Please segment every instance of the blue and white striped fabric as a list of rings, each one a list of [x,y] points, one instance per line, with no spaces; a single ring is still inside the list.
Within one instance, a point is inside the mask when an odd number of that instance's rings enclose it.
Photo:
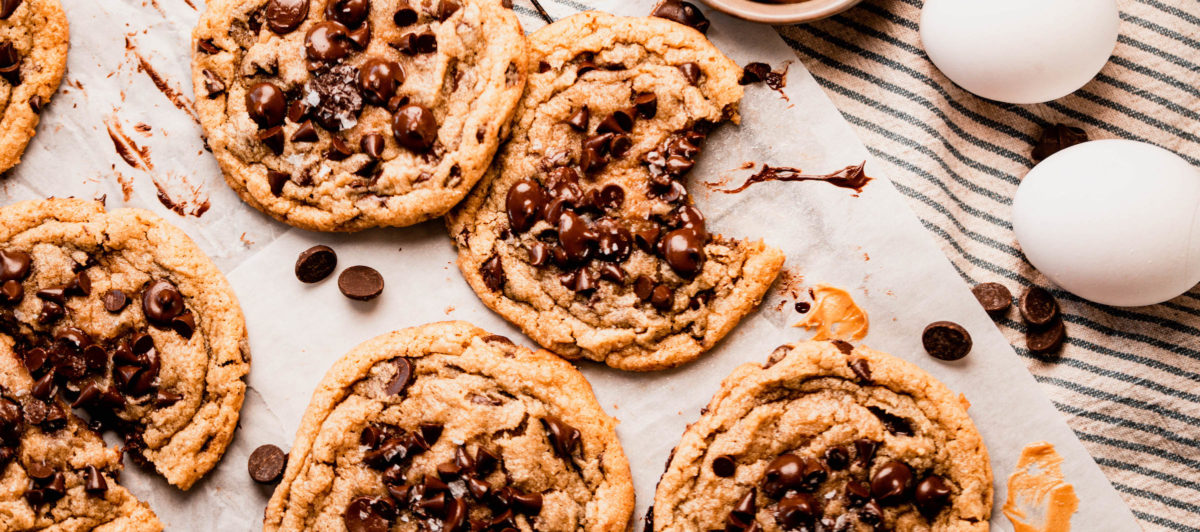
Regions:
[[[917,32],[922,0],[868,0],[844,14],[814,24],[780,28],[780,33],[825,90],[881,164],[873,171],[892,179],[968,284],[998,280],[1018,293],[1031,284],[1050,288],[1063,306],[1069,339],[1060,357],[1039,358],[1024,348],[1024,327],[1014,313],[997,323],[1147,530],[1200,531],[1200,290],[1154,307],[1120,309],[1093,304],[1056,289],[1026,261],[1015,242],[1009,218],[1010,204],[1020,180],[1033,164],[1029,154],[1043,127],[1061,122],[1085,129],[1091,138],[1124,138],[1147,141],[1174,151],[1198,166],[1200,158],[1200,0],[1121,0],[1121,37],[1110,62],[1094,81],[1070,96],[1044,105],[1018,106],[985,101],[958,88],[935,69],[922,50]]]

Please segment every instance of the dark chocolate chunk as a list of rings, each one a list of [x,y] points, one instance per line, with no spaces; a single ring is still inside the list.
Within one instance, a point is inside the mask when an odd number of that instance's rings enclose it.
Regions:
[[[302,121],[289,139],[295,143],[309,143],[319,141],[319,136],[311,120]]]
[[[248,469],[250,477],[257,483],[270,484],[278,482],[282,476],[287,462],[287,455],[277,446],[270,444],[265,444],[254,450],[248,459]]]
[[[849,365],[853,373],[862,381],[868,383],[872,382],[869,361],[865,358],[855,358],[849,361]]]
[[[384,288],[384,280],[377,270],[367,266],[358,265],[349,267],[339,275],[338,286],[341,292],[348,298],[361,301],[368,301],[380,295]]]
[[[922,333],[922,343],[927,353],[936,358],[949,361],[958,360],[966,356],[970,351],[973,344],[970,334],[961,326],[956,323],[948,321],[940,321],[929,324]]]
[[[503,287],[506,280],[505,275],[499,255],[493,255],[482,264],[479,271],[485,285],[489,290],[496,291],[500,291]]]
[[[315,121],[326,130],[337,132],[348,129],[357,124],[357,118],[363,108],[363,97],[358,85],[359,71],[351,65],[338,65],[311,79],[305,86],[306,94],[315,94],[317,103],[310,111]],[[306,96],[307,101],[312,96]]]
[[[207,94],[207,98],[213,99],[225,92],[226,88],[224,83],[215,73],[207,69],[205,69],[201,71],[205,79],[204,84]]]
[[[567,424],[558,418],[553,416],[547,416],[542,418],[542,422],[550,437],[550,441],[555,451],[562,459],[570,461],[572,456],[580,446],[581,442],[581,434],[579,430]]]
[[[259,125],[260,129],[267,129],[282,124],[287,110],[286,96],[280,88],[269,82],[263,82],[255,85],[247,92],[245,105],[250,117]]]
[[[158,279],[150,282],[144,291],[142,297],[143,312],[148,321],[152,324],[159,327],[166,327],[170,325],[171,320],[182,313],[184,309],[184,302],[181,294],[174,284],[164,279]]]
[[[412,364],[407,358],[401,357],[397,357],[394,362],[396,372],[385,388],[385,392],[390,396],[399,395],[410,385],[413,379],[413,369]]]
[[[1059,316],[1059,307],[1057,302],[1047,290],[1037,286],[1030,286],[1021,296],[1018,303],[1018,307],[1022,316],[1026,322],[1032,325],[1046,325]]]
[[[409,104],[403,106],[396,111],[392,119],[393,134],[400,145],[414,151],[422,152],[429,151],[437,137],[438,125],[432,111],[422,106],[415,104]]]
[[[1065,327],[1061,317],[1057,317],[1047,325],[1037,327],[1031,326],[1026,333],[1026,345],[1029,350],[1036,354],[1047,354],[1057,351],[1062,345],[1065,340]]]
[[[278,34],[286,34],[298,28],[308,16],[310,0],[270,0],[265,9],[265,17],[268,29]]]
[[[677,0],[664,0],[658,4],[650,15],[674,21],[693,28],[705,35],[710,27],[710,22],[696,6],[690,3]]]
[[[875,406],[871,406],[867,409],[880,420],[880,421],[889,432],[896,435],[913,435],[914,432],[909,421],[904,418],[891,413],[880,407]]]
[[[993,282],[979,284],[972,288],[972,292],[986,312],[994,315],[1003,313],[1012,305],[1012,295],[1008,288],[1001,284]]]
[[[119,313],[128,305],[128,297],[124,292],[118,289],[109,289],[102,297],[103,304],[106,310],[111,313]]]
[[[1040,161],[1064,149],[1088,141],[1088,135],[1083,129],[1062,124],[1056,124],[1043,129],[1041,137],[1032,150],[1031,157],[1035,162]]]
[[[912,482],[912,471],[910,467],[902,462],[892,460],[885,463],[875,472],[871,479],[871,495],[882,504],[896,504],[902,502],[907,498]]]
[[[332,274],[336,267],[337,257],[333,249],[324,245],[318,245],[305,250],[299,255],[294,268],[295,275],[301,282],[308,283],[319,282]]]

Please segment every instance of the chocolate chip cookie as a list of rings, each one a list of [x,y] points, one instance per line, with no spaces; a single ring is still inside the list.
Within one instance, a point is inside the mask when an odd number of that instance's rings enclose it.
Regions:
[[[440,216],[461,200],[482,175],[503,136],[525,82],[525,39],[516,16],[499,0],[213,0],[193,32],[193,78],[198,111],[209,144],[232,188],[249,204],[291,226],[324,231],[352,231],[377,226],[405,226]]]
[[[657,488],[652,514],[654,531],[775,531],[779,530],[872,531],[987,531],[992,505],[992,474],[986,447],[967,414],[965,400],[914,365],[883,353],[837,341],[801,343],[779,347],[764,364],[744,364],[726,379],[697,422],[688,428],[672,456]]]
[[[393,332],[362,343],[335,364],[315,391],[289,454],[286,472],[266,511],[264,530],[433,530],[451,532],[472,530],[625,531],[631,515],[634,497],[629,468],[615,431],[615,421],[601,410],[586,379],[568,363],[544,351],[532,351],[463,322],[441,322]]]
[[[6,171],[18,163],[40,120],[40,114],[58,88],[65,70],[69,41],[68,21],[58,0],[1,0],[0,5],[0,172]]]
[[[588,358],[625,370],[658,370],[693,360],[715,344],[758,304],[784,261],[783,253],[762,243],[727,238],[711,232],[702,213],[692,203],[684,182],[699,155],[706,136],[720,121],[735,120],[742,89],[738,84],[740,69],[696,30],[658,17],[628,18],[588,11],[559,21],[530,35],[530,80],[514,121],[513,134],[480,185],[448,217],[450,231],[458,246],[460,270],[484,303],[548,349],[568,358]]]
[[[46,465],[66,474],[67,489],[77,484],[74,472],[88,464],[64,450],[54,451],[33,442],[78,442],[103,447],[96,435],[112,431],[124,440],[122,451],[137,463],[154,469],[173,485],[186,490],[212,468],[225,451],[238,420],[249,362],[244,321],[238,303],[225,278],[185,234],[147,211],[127,208],[106,212],[100,203],[69,199],[20,202],[0,209],[0,339],[6,343],[0,355],[17,358],[22,374],[8,376],[2,395],[19,404],[23,420],[0,452],[5,461],[17,460],[27,468],[32,458],[53,452]],[[54,502],[54,497],[31,498],[33,486],[20,488],[29,506],[21,511],[58,522],[77,507]],[[98,450],[94,465],[103,474],[114,472],[121,462]]]

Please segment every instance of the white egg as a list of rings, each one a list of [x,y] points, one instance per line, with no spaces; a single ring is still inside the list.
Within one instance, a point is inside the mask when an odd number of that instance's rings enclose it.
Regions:
[[[1200,283],[1200,172],[1176,154],[1150,144],[1126,140],[1102,140],[1083,143],[1054,154],[1033,168],[1021,183],[1013,201],[1012,219],[1015,235],[1027,259],[1050,280],[1067,291],[1097,303],[1118,306],[1138,306],[1156,304],[1174,298]]]
[[[1020,104],[1041,103],[1062,97],[1082,87],[1096,75],[1107,62],[1116,44],[1120,22],[1117,0],[926,0],[921,14],[920,33],[924,48],[932,61],[948,78],[966,90],[988,99]]]

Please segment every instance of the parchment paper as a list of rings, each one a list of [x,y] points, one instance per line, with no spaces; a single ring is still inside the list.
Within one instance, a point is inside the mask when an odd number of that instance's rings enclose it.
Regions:
[[[73,33],[67,80],[49,108],[23,163],[1,182],[4,202],[47,196],[107,197],[109,206],[149,207],[185,229],[229,275],[245,311],[253,354],[250,386],[235,440],[218,468],[186,494],[130,464],[121,481],[151,505],[171,530],[258,530],[270,488],[254,484],[246,474],[246,457],[259,444],[275,443],[287,450],[314,387],[335,360],[359,342],[394,329],[438,320],[464,319],[527,344],[532,343],[483,306],[459,276],[453,247],[439,220],[410,228],[331,236],[288,229],[242,204],[226,187],[190,113],[189,34],[198,16],[199,0],[64,0]],[[847,288],[871,317],[871,331],[863,343],[913,361],[970,399],[972,416],[988,444],[995,476],[994,530],[1012,530],[999,511],[1005,497],[1004,483],[1025,443],[1050,440],[1067,460],[1063,470],[1083,501],[1073,522],[1076,532],[1138,530],[1133,516],[884,175],[873,174],[869,153],[773,29],[711,13],[710,38],[737,62],[763,61],[777,67],[790,63],[786,97],[761,85],[748,88],[742,107],[743,125],[721,127],[709,140],[689,186],[713,230],[732,236],[760,238],[787,251],[786,274],[757,312],[705,357],[676,371],[632,375],[581,363],[605,410],[621,421],[619,432],[635,478],[638,518],[645,512],[668,453],[725,376],[741,363],[762,361],[776,345],[808,337],[807,332],[789,326],[802,317],[791,308],[796,293],[804,300],[806,286],[821,282]],[[335,278],[313,286],[300,284],[291,273],[297,253],[319,242],[335,247],[341,267],[364,263],[380,270],[388,284],[382,296],[369,304],[348,300],[337,291]],[[873,180],[861,195],[821,183],[762,183],[736,195],[712,193],[703,182],[740,183],[750,172],[738,169],[747,161],[799,167],[817,173],[864,161]],[[925,324],[944,319],[956,321],[973,333],[973,354],[958,363],[942,363],[924,354],[918,337]],[[644,15],[654,2],[607,0],[589,4],[617,14]],[[113,146],[120,133],[148,152],[126,161]],[[557,18],[586,7],[570,0],[543,2]],[[521,0],[515,0],[528,31],[542,25]],[[179,206],[181,216],[159,201],[160,193]],[[202,216],[196,214],[205,201],[212,206]]]

